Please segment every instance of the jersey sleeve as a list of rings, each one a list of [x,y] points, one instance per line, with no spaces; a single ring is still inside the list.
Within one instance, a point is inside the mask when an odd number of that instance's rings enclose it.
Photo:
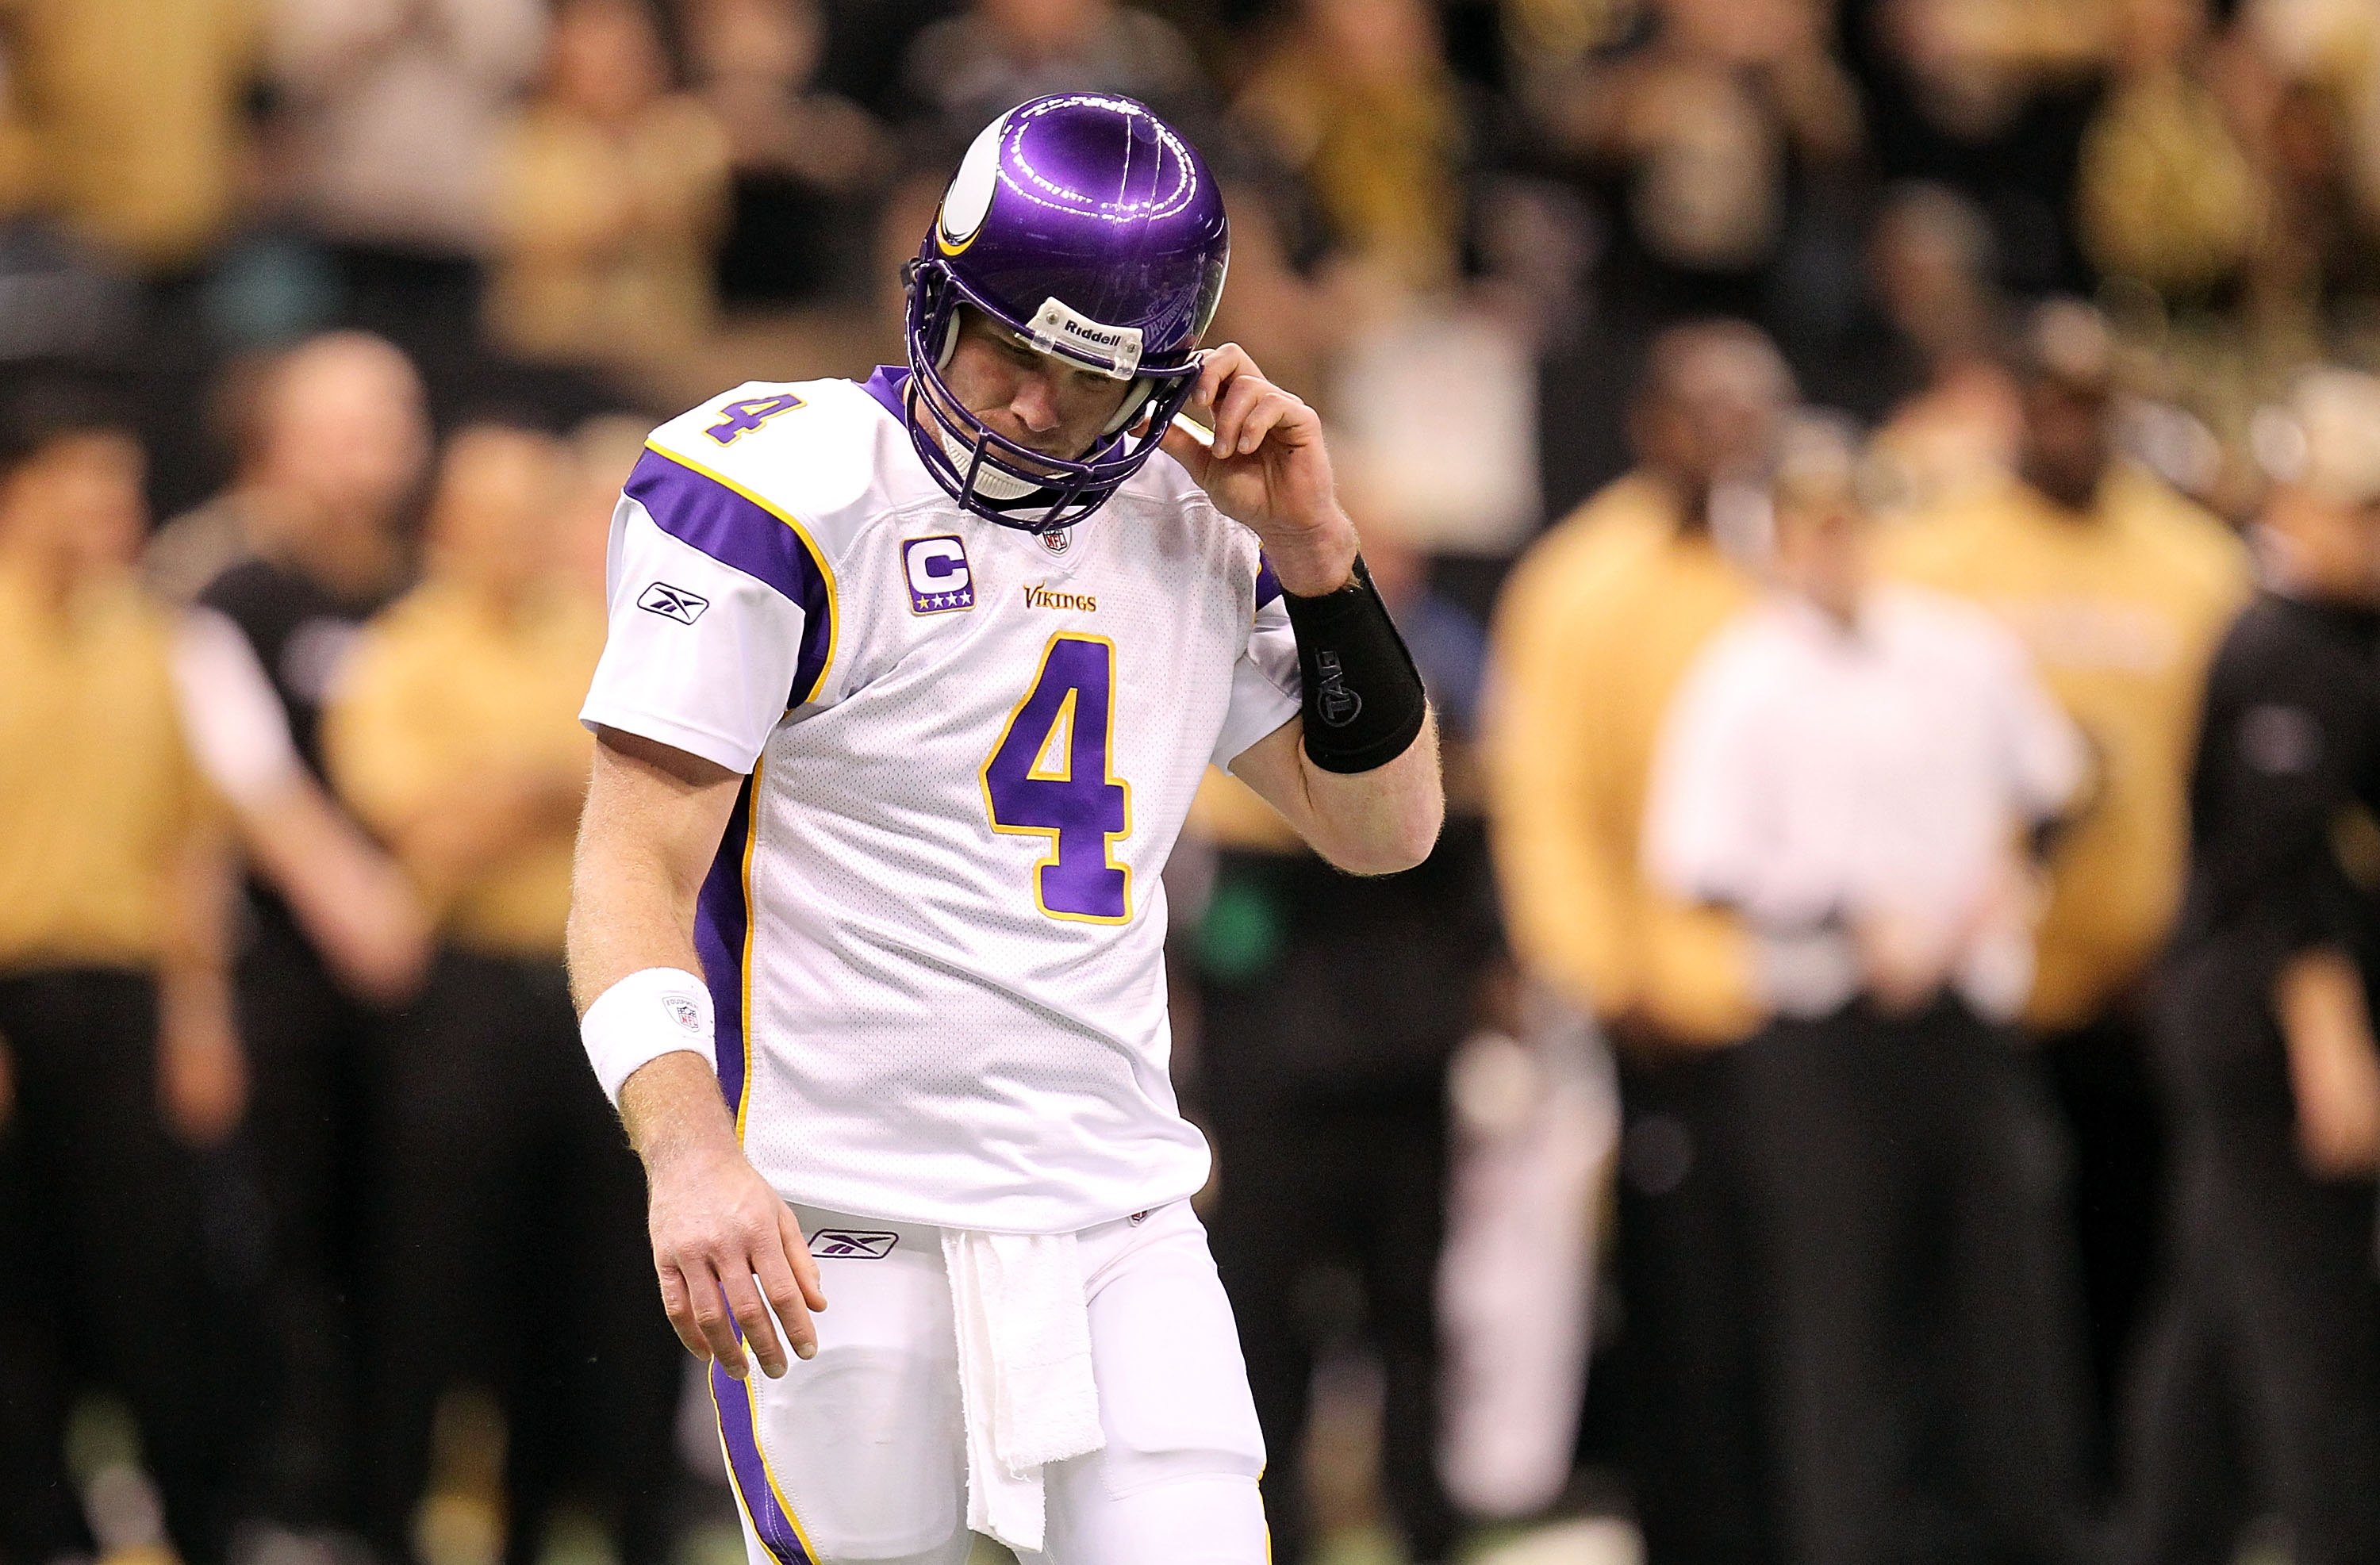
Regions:
[[[1256,614],[1247,638],[1233,666],[1228,711],[1210,757],[1215,766],[1227,770],[1236,758],[1298,714],[1303,695],[1295,639],[1281,598],[1281,590],[1268,564],[1258,569]]]
[[[793,520],[735,482],[655,447],[639,459],[614,513],[607,559],[610,631],[579,721],[586,725],[630,732],[748,774],[778,722],[818,693],[832,649],[833,613],[832,569],[814,543]]]

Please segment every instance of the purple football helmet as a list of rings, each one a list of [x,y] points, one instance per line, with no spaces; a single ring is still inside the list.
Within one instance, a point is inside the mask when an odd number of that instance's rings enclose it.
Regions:
[[[907,269],[907,401],[912,441],[929,472],[963,507],[990,520],[1042,535],[1087,517],[1148,460],[1198,380],[1197,343],[1216,310],[1228,262],[1228,227],[1220,191],[1196,150],[1142,104],[1121,96],[1083,91],[1034,98],[987,126],[965,152],[916,260]],[[1066,460],[1032,450],[994,431],[962,406],[941,377],[956,344],[961,306],[979,310],[1039,351],[1130,383],[1122,408],[1090,450]]]

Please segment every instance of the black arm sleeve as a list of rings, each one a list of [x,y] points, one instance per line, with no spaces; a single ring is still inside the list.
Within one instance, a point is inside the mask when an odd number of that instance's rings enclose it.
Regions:
[[[1427,698],[1415,665],[1360,556],[1354,564],[1354,581],[1338,591],[1309,599],[1283,592],[1282,601],[1296,639],[1303,687],[1304,747],[1317,767],[1341,774],[1374,770],[1402,754],[1415,740],[1427,717]]]

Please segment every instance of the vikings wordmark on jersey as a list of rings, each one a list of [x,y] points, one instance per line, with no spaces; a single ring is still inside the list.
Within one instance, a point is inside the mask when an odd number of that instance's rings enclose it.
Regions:
[[[960,507],[916,457],[897,370],[868,381],[741,387],[656,431],[614,516],[609,562],[613,632],[581,718],[654,739],[749,775],[699,906],[697,941],[717,1004],[719,1071],[754,1163],[792,1200],[902,1221],[1026,1233],[1077,1231],[1189,1195],[1208,1174],[1204,1141],[1179,1115],[1168,1074],[1162,870],[1205,767],[1226,763],[1298,712],[1295,644],[1250,533],[1220,514],[1170,457],[1154,456],[1072,532],[1065,552]]]

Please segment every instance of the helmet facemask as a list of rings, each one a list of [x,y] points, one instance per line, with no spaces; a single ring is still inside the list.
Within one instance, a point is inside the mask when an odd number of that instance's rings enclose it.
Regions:
[[[962,507],[989,520],[1038,535],[1068,528],[1092,513],[1157,452],[1165,431],[1196,385],[1202,356],[1195,352],[1176,356],[1182,362],[1161,366],[1135,363],[1127,378],[1111,364],[1074,351],[974,295],[950,267],[935,258],[922,258],[908,268],[907,355],[912,371],[905,397],[913,443],[930,472]],[[1131,382],[1119,410],[1089,449],[1071,460],[1041,453],[998,432],[966,408],[941,376],[955,349],[964,309],[973,309],[1039,353]]]

